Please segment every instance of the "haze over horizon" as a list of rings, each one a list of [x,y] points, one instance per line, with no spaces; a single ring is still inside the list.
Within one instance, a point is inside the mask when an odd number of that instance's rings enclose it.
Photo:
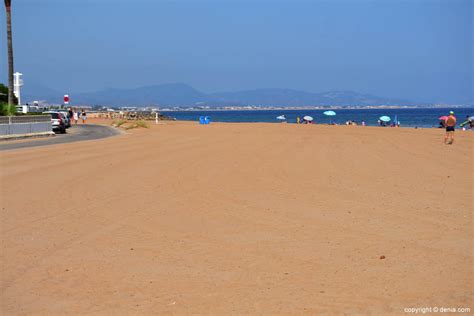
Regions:
[[[80,0],[58,1],[14,0],[12,4],[15,71],[23,72],[25,85],[42,85],[59,91],[78,92],[98,91],[107,88],[131,88],[177,82],[186,83],[205,93],[246,90],[262,88],[284,88],[314,92],[337,90],[347,90],[387,97],[434,103],[473,103],[473,33],[472,28],[473,6],[471,0],[382,0],[326,1],[210,0],[196,1],[186,0],[164,1],[137,0],[133,2],[120,0]],[[6,40],[1,40],[0,68],[7,69]],[[5,23],[0,23],[0,34],[6,34]],[[6,71],[2,71],[0,81],[6,82]],[[0,9],[3,22],[5,18],[5,11]]]

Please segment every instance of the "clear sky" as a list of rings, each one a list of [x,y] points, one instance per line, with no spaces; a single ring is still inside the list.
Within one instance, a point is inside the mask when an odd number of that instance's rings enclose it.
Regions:
[[[204,92],[231,91],[260,88],[289,88],[317,92],[332,90],[347,90],[418,101],[455,103],[473,101],[473,0],[335,0],[331,1],[277,0],[39,0],[12,0],[15,70],[24,73],[25,84],[31,83],[40,84],[58,90],[78,92],[94,91],[109,87],[118,88],[178,82],[186,83]],[[0,28],[0,81],[6,82],[6,39],[5,12],[1,9]]]

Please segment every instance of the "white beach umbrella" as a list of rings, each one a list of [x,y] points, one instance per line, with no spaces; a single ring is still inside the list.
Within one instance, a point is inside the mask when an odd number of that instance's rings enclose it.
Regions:
[[[304,116],[303,119],[307,121],[313,121],[313,117],[309,116]]]

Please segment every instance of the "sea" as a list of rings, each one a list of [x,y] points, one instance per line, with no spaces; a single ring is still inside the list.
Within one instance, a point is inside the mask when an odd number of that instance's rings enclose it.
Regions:
[[[474,107],[469,108],[411,108],[389,109],[335,109],[336,116],[328,117],[322,113],[328,109],[320,110],[264,110],[217,110],[167,111],[161,112],[165,115],[179,120],[188,121],[199,121],[199,116],[206,116],[210,117],[211,122],[233,122],[237,123],[254,122],[281,123],[276,117],[284,115],[287,123],[296,123],[297,117],[312,116],[315,124],[328,124],[333,123],[340,124],[344,124],[348,121],[354,121],[359,124],[363,121],[369,126],[378,126],[378,119],[382,116],[388,116],[394,121],[399,121],[401,127],[411,127],[430,128],[439,126],[439,117],[449,115],[449,111],[454,111],[459,124],[466,120],[466,116],[470,116],[474,115]]]

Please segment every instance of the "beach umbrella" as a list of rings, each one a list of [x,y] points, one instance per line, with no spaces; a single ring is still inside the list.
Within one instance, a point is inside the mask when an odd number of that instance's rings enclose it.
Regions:
[[[442,116],[438,118],[440,121],[444,121],[447,120],[448,117],[446,116]]]
[[[387,116],[381,116],[379,119],[384,122],[388,122],[391,121],[391,118]]]
[[[285,115],[281,115],[279,116],[275,119],[282,120],[286,120],[286,119]]]
[[[312,121],[313,119],[313,117],[309,116],[304,116],[303,119],[307,121]]]
[[[336,112],[332,111],[326,111],[322,113],[325,115],[331,117],[336,115]],[[330,118],[330,124],[332,124],[332,120]]]
[[[467,120],[460,124],[460,127],[462,127],[467,124],[473,121],[474,121],[474,116],[469,116]]]

